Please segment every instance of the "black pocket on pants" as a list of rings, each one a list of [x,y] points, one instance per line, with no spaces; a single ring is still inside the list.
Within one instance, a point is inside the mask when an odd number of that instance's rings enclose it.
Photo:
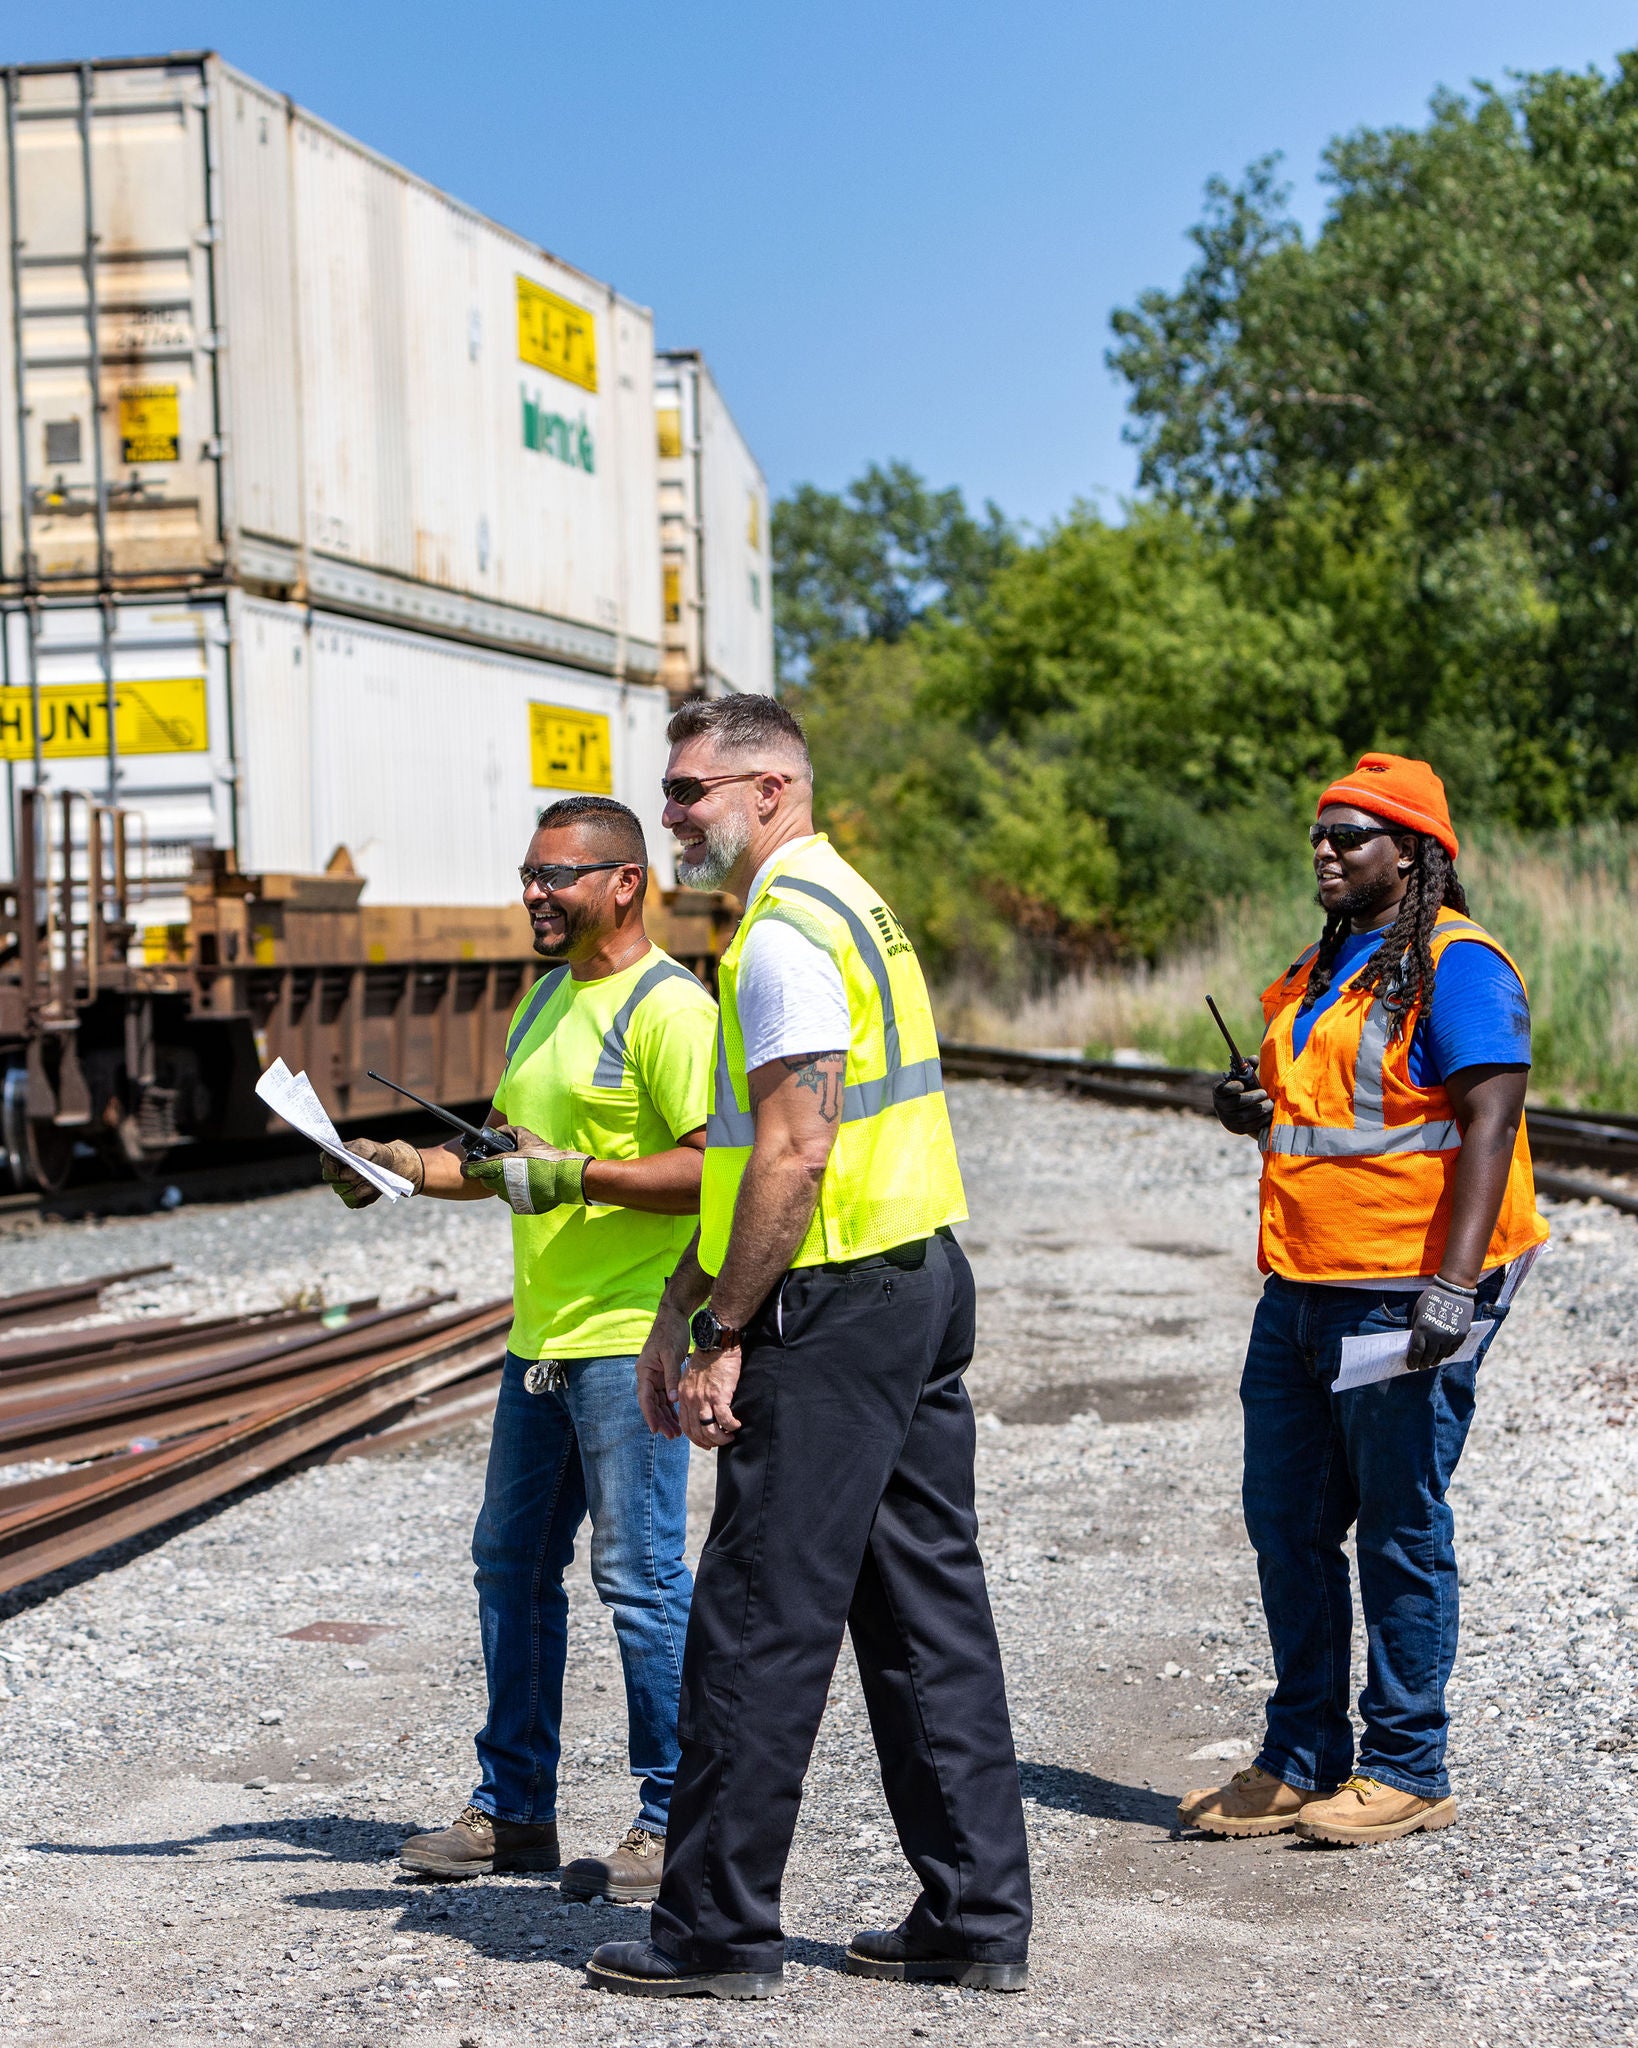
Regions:
[[[695,1579],[679,1701],[678,1732],[681,1740],[716,1748],[727,1747],[733,1729],[733,1701],[747,1619],[752,1561],[706,1549],[701,1555]]]

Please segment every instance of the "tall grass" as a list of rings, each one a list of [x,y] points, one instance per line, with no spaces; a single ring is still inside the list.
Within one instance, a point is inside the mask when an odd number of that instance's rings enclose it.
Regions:
[[[1473,913],[1513,955],[1529,987],[1533,1025],[1532,1097],[1547,1104],[1638,1112],[1638,829],[1602,826],[1529,839],[1498,835],[1468,841],[1460,865]],[[1211,941],[1146,969],[1076,977],[1047,994],[1010,1004],[970,988],[951,988],[939,1003],[941,1022],[950,1034],[1021,1046],[1076,1047],[1103,1058],[1126,1048],[1169,1064],[1220,1069],[1227,1057],[1203,1002],[1208,991],[1214,996],[1244,1050],[1253,1051],[1262,1033],[1258,992],[1318,934],[1321,921],[1305,865],[1296,864],[1286,893],[1222,906]]]

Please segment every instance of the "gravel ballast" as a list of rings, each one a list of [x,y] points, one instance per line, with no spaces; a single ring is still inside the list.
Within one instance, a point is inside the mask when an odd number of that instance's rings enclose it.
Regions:
[[[1029,1991],[1010,1997],[865,1983],[839,1974],[848,1932],[897,1920],[913,1894],[881,1797],[860,1691],[845,1653],[816,1751],[786,1885],[787,1992],[765,2005],[624,2001],[586,1991],[579,1967],[596,1941],[642,1933],[642,1910],[573,1904],[536,1876],[418,1885],[393,1860],[407,1833],[451,1820],[469,1793],[483,1694],[467,1548],[487,1438],[475,1424],[401,1453],[301,1470],[0,1603],[0,2038],[66,2044],[257,2039],[502,2046],[548,2038],[632,2048],[663,2043],[1311,2043],[1329,2048],[1470,2048],[1638,2040],[1638,1705],[1635,1701],[1638,1222],[1596,1205],[1548,1205],[1555,1233],[1481,1374],[1478,1418],[1453,1493],[1465,1602],[1449,1761],[1462,1815],[1453,1830],[1364,1851],[1175,1836],[1173,1802],[1249,1758],[1271,1673],[1239,1511],[1237,1373],[1254,1300],[1254,1150],[1201,1119],[1112,1109],[985,1083],[951,1087],[974,1219],[962,1232],[980,1283],[980,1350],[972,1370],[983,1537],[1007,1667],[1032,1843],[1038,1920]],[[0,1292],[168,1258],[178,1269],[109,1297],[118,1318],[453,1290],[469,1303],[506,1291],[510,1240],[499,1205],[414,1202],[350,1216],[321,1190],[107,1224],[10,1223],[0,1238]],[[566,1856],[612,1845],[632,1815],[614,1634],[586,1580],[583,1545],[574,1573],[561,1821]],[[696,1545],[709,1518],[710,1458],[695,1453],[690,1535]],[[318,1641],[290,1639],[313,1623],[354,1624]]]

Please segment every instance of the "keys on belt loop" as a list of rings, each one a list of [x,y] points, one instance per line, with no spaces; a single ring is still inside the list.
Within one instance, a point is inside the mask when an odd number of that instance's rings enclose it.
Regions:
[[[549,1392],[564,1392],[568,1384],[567,1364],[563,1361],[552,1359],[542,1359],[529,1365],[524,1376],[525,1389],[534,1396]]]

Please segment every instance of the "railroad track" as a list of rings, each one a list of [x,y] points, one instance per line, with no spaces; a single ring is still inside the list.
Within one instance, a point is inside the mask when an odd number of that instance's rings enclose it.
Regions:
[[[64,1567],[296,1462],[369,1455],[484,1412],[498,1388],[511,1302],[453,1309],[448,1295],[429,1296],[386,1310],[371,1298],[322,1308],[201,1319],[144,1318],[77,1329],[54,1328],[64,1317],[91,1314],[110,1286],[167,1269],[146,1267],[101,1276],[97,1280],[0,1299],[0,1594]]]
[[[1139,1066],[1089,1059],[1070,1052],[1022,1050],[943,1038],[940,1048],[945,1074],[958,1078],[983,1078],[1028,1085],[1052,1085],[1091,1099],[1128,1106],[1211,1114],[1211,1091],[1220,1075],[1193,1069]],[[1638,1214],[1638,1117],[1612,1113],[1585,1116],[1531,1107],[1526,1115],[1538,1189],[1550,1195],[1571,1199],[1598,1199],[1630,1214]],[[1600,1176],[1633,1177],[1635,1184],[1626,1186],[1557,1170],[1561,1165],[1591,1169]]]

